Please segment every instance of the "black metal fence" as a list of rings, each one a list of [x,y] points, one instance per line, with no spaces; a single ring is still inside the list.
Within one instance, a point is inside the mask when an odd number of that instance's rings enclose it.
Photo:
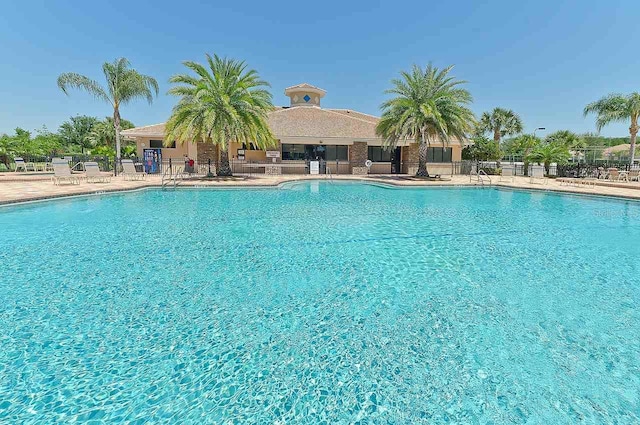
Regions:
[[[187,171],[202,174],[216,174],[216,163],[209,160],[200,162],[187,158],[168,158],[157,161],[136,157],[130,157],[136,167],[137,171],[160,175]],[[276,165],[280,174],[293,174],[302,175],[311,173],[310,161],[282,161],[275,164],[271,160],[251,161],[230,160],[230,165],[233,174],[244,175],[263,175]],[[28,164],[32,164],[34,171],[51,171],[45,164],[50,164],[52,159],[58,157],[67,159],[74,171],[84,171],[83,162],[93,161],[98,163],[101,171],[114,171],[115,165],[115,158],[103,156],[79,155],[42,156],[34,155],[25,155],[21,157]],[[405,174],[414,175],[418,170],[418,161],[395,161],[393,162],[373,162],[368,169],[369,174]],[[448,163],[427,163],[427,170],[430,175],[449,175],[470,174],[476,163],[469,161],[455,161]],[[363,164],[346,161],[326,161],[322,160],[319,164],[319,174],[345,175],[352,174],[354,167],[363,167]],[[12,161],[4,171],[15,171],[15,165]],[[118,172],[122,169],[120,165]]]
[[[27,171],[44,172],[51,170],[50,165],[53,158],[62,158],[67,160],[74,171],[84,171],[83,162],[97,162],[101,171],[113,171],[114,163],[114,159],[106,156],[78,155],[79,154],[63,155],[36,155],[24,154],[26,155],[16,156],[1,164],[0,167],[0,172],[12,172],[16,170],[15,158],[22,158],[25,163]]]
[[[631,167],[628,162],[603,161],[597,161],[593,163],[575,162],[570,162],[566,164],[551,164],[548,170],[545,170],[545,175],[552,177],[598,177],[604,173],[608,168],[616,168],[621,171],[629,171]],[[489,174],[500,174],[502,167],[508,165],[514,167],[515,175],[520,176],[528,175],[529,173],[525,174],[525,167],[523,163],[513,163],[502,161],[499,165],[494,161],[481,161],[477,163],[478,170],[482,170]],[[531,171],[531,167],[539,164],[529,163],[529,171]]]

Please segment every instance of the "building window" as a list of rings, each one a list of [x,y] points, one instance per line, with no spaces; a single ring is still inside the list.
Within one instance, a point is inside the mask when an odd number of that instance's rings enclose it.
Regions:
[[[348,146],[344,145],[327,145],[325,154],[327,161],[348,161]]]
[[[305,150],[304,145],[300,144],[282,144],[282,160],[305,160]]]
[[[374,162],[392,162],[393,150],[387,150],[382,147],[378,146],[368,146],[368,159]]]
[[[328,161],[348,161],[348,145],[316,145],[294,144],[282,144],[282,160],[309,160],[320,159]]]
[[[176,148],[176,141],[173,141],[171,145],[167,146],[164,146],[162,140],[150,140],[149,143],[149,147],[152,148]]]
[[[441,163],[452,162],[452,149],[450,148],[433,147],[428,149],[428,157],[427,161],[430,162]]]

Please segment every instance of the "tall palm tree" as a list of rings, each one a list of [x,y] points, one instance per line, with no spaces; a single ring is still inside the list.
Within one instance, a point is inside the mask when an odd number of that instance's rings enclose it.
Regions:
[[[229,163],[229,147],[231,142],[244,143],[252,143],[260,149],[275,145],[276,141],[267,123],[267,113],[273,109],[271,93],[266,89],[270,85],[261,79],[255,70],[248,70],[245,62],[206,54],[207,66],[191,61],[184,62],[185,66],[195,74],[178,74],[170,78],[170,82],[179,85],[171,88],[168,93],[181,98],[174,108],[165,128],[165,141],[170,142],[174,140],[180,143],[202,141],[215,144],[221,147],[220,162],[217,172],[218,176],[230,176],[232,172]]]
[[[629,134],[630,132],[630,164],[634,165],[636,141],[637,135],[640,128],[638,122],[640,115],[640,93],[634,92],[628,95],[611,94],[587,105],[584,109],[584,116],[591,114],[596,114],[596,126],[599,132],[605,126],[614,122],[619,122],[630,121]]]
[[[111,104],[113,108],[113,121],[115,130],[116,146],[116,164],[120,163],[121,154],[120,143],[121,120],[120,107],[136,99],[145,98],[151,105],[154,95],[158,95],[159,90],[157,81],[152,77],[141,74],[134,69],[130,69],[130,62],[125,58],[119,58],[112,62],[105,62],[102,67],[106,80],[106,88],[88,77],[75,73],[63,73],[58,78],[57,84],[66,95],[69,88],[76,88],[84,90],[98,99]],[[115,169],[117,174],[117,165]]]
[[[458,87],[467,81],[457,80],[449,74],[453,66],[440,69],[429,64],[424,70],[415,64],[410,72],[402,71],[400,79],[393,79],[391,83],[393,87],[385,92],[397,96],[381,104],[382,115],[375,132],[384,139],[385,147],[395,147],[399,140],[413,139],[419,146],[419,163],[416,175],[428,177],[427,165],[428,150],[431,143],[438,139],[447,144],[451,138],[464,139],[475,124],[474,115],[467,106],[472,102],[472,96],[466,89]]]
[[[484,112],[481,117],[478,126],[479,130],[484,133],[492,133],[494,142],[500,143],[503,136],[516,135],[523,131],[523,126],[521,118],[513,111],[498,107],[496,107],[490,112]]]

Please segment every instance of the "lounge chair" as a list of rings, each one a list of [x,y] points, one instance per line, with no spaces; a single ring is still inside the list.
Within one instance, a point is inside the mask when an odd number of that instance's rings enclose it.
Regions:
[[[629,171],[628,178],[629,181],[640,181],[640,169],[633,169]]]
[[[608,177],[608,172],[602,167],[598,167],[597,172],[597,178],[606,180]]]
[[[35,164],[31,162],[25,162],[23,158],[19,157],[15,157],[14,159],[15,165],[15,170],[13,171],[18,172],[19,168],[20,169],[25,172],[32,171],[36,172]]]
[[[84,163],[86,178],[87,178],[87,182],[92,183],[104,182],[107,183],[111,181],[111,176],[102,174],[100,170],[97,162],[86,162]]]
[[[15,172],[18,172],[19,169],[21,169],[26,172],[26,164],[23,158],[19,157],[15,157],[17,158],[14,158],[15,166]]]
[[[137,171],[133,162],[131,159],[121,159],[123,170],[122,174],[125,180],[144,180],[146,177],[146,173]]]
[[[607,171],[607,179],[613,181],[619,181],[620,179],[620,174],[618,169],[616,168],[608,168]]]
[[[65,159],[55,158],[52,160],[52,164],[54,172],[54,176],[52,176],[52,180],[54,184],[60,185],[64,181],[68,182],[72,184],[80,184],[80,178],[72,174],[68,163]]]
[[[536,179],[540,179],[540,183],[544,184],[546,182],[544,178],[544,167],[542,166],[537,166],[535,165],[530,167],[530,183],[534,183]]]
[[[508,179],[511,181],[515,180],[514,179],[515,173],[515,167],[512,165],[503,165],[502,168],[501,176],[500,177],[500,182],[504,179]]]

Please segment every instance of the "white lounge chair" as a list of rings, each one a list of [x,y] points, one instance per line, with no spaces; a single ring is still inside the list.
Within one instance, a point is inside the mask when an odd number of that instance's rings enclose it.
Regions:
[[[500,177],[500,182],[504,179],[508,179],[511,181],[515,180],[514,179],[515,173],[515,167],[512,165],[503,165],[502,168],[501,176]]]
[[[14,158],[15,166],[15,172],[18,172],[20,168],[21,169],[25,172],[27,171],[26,166],[26,164],[23,158],[19,157],[15,157],[17,158]]]
[[[25,172],[32,171],[37,171],[34,163],[32,162],[25,162],[23,158],[19,157],[15,157],[14,159],[15,165],[15,170],[13,171],[18,172],[19,168],[20,169]]]
[[[100,170],[97,162],[86,162],[84,163],[86,178],[87,178],[87,182],[92,183],[104,182],[108,183],[111,179],[111,176],[102,174]]]
[[[146,177],[146,173],[137,171],[133,162],[131,159],[121,159],[123,170],[122,174],[125,180],[144,180]]]
[[[52,180],[54,184],[60,185],[64,181],[68,182],[72,184],[80,184],[80,178],[72,174],[68,163],[65,159],[55,158],[51,160],[54,172],[54,176],[52,176]]]
[[[619,181],[620,179],[620,173],[618,169],[619,168],[608,168],[607,171],[607,175],[606,179],[608,180],[615,181]]]
[[[544,183],[546,182],[544,178],[544,167],[542,166],[533,165],[530,169],[530,183],[534,183],[537,179],[539,183],[545,184]]]

